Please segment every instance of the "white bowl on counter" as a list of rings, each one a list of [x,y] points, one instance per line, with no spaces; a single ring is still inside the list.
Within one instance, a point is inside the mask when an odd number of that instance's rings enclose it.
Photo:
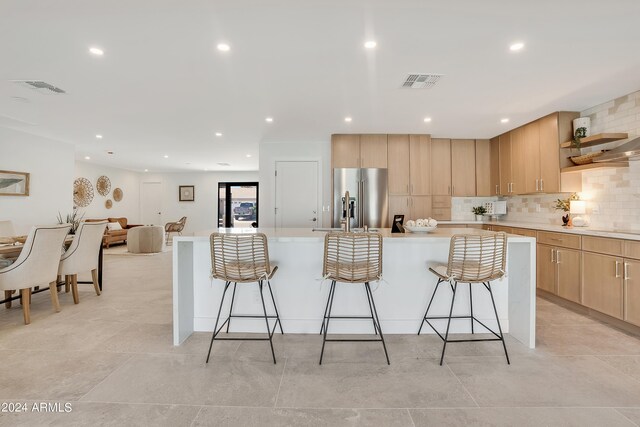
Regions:
[[[404,228],[412,233],[425,233],[433,231],[437,229],[437,226],[421,226],[423,227],[417,226],[409,226],[405,225]]]

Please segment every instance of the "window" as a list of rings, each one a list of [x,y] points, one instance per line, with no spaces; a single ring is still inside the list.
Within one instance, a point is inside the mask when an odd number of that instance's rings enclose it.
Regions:
[[[258,182],[220,182],[218,190],[218,223],[219,227],[249,228],[258,226]]]

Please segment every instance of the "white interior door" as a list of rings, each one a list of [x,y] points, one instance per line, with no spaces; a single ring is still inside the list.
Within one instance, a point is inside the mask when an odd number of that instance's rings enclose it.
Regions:
[[[276,204],[276,227],[285,228],[312,228],[318,226],[321,216],[319,208],[318,161],[278,161],[276,165]]]
[[[142,182],[141,201],[142,223],[146,225],[162,225],[162,186],[160,182]]]

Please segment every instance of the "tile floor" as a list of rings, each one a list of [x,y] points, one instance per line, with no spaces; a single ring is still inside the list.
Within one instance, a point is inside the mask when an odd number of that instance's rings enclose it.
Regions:
[[[72,403],[71,413],[0,413],[0,426],[65,425],[269,426],[282,425],[329,426],[564,425],[640,426],[640,340],[544,300],[538,300],[538,348],[533,352],[510,338],[508,343],[513,365],[506,365],[499,343],[451,344],[444,367],[437,365],[441,342],[433,336],[387,336],[392,365],[387,367],[379,343],[355,344],[328,344],[323,367],[316,364],[321,344],[319,336],[288,335],[276,337],[277,366],[272,363],[266,342],[215,342],[211,364],[204,364],[210,334],[195,334],[181,347],[171,346],[171,253],[152,256],[107,255],[104,294],[97,298],[90,285],[81,285],[79,306],[73,304],[71,294],[61,294],[62,312],[53,314],[47,293],[33,297],[32,324],[24,327],[18,303],[10,311],[0,307],[0,359],[2,363],[0,402],[26,402],[29,409],[34,402]]]

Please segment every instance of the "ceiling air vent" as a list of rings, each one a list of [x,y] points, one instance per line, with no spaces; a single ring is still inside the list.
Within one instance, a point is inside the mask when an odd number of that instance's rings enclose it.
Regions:
[[[444,76],[440,74],[408,74],[405,80],[402,85],[403,88],[416,89],[427,89],[432,87]]]
[[[221,166],[230,166],[230,164],[225,162],[218,162],[217,164]]]
[[[43,81],[35,80],[12,80],[12,82],[24,87],[35,90],[39,93],[43,94],[52,95],[64,94],[67,92],[60,88],[50,84]]]

